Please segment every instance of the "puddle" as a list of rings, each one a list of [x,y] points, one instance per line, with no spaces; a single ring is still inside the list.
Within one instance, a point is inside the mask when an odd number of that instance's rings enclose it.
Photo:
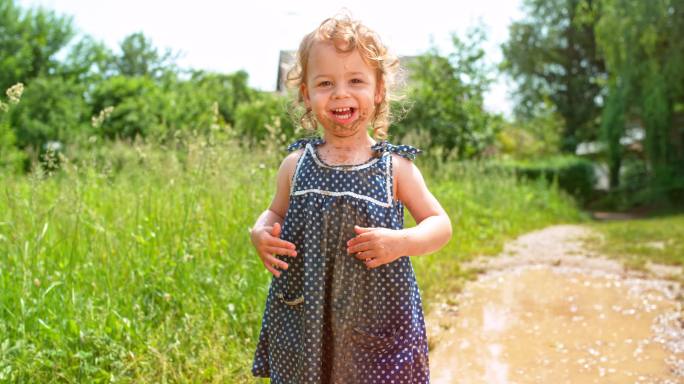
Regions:
[[[676,297],[679,287],[672,281],[632,278],[603,270],[547,265],[517,266],[481,275],[478,280],[467,284],[453,305],[443,305],[428,316],[431,338],[436,347],[430,352],[431,382],[436,384],[457,383],[461,384],[476,383],[497,384],[522,383],[684,383],[684,333],[682,329],[682,308]]]

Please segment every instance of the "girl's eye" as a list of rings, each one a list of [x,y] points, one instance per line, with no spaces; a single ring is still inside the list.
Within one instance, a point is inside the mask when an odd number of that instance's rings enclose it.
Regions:
[[[321,87],[326,87],[331,85],[333,83],[330,81],[323,81],[319,82],[318,86]]]
[[[358,78],[355,78],[350,81],[353,83],[358,84],[363,83],[363,80]]]

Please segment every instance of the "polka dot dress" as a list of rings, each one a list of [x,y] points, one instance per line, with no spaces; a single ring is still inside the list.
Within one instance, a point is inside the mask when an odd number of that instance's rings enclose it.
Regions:
[[[282,257],[290,266],[271,282],[252,371],[255,376],[270,377],[273,384],[335,383],[356,384],[400,383],[420,384],[429,382],[427,342],[421,300],[410,258],[406,256],[374,269],[367,269],[362,261],[347,253],[346,242],[355,236],[354,226],[403,229],[403,204],[393,200],[392,153],[413,160],[420,150],[407,146],[398,146],[382,141],[372,147],[377,156],[362,164],[350,166],[331,166],[322,161],[316,152],[323,139],[301,139],[289,147],[289,151],[304,148],[291,183],[290,200],[281,237],[295,244],[298,252],[297,257]]]

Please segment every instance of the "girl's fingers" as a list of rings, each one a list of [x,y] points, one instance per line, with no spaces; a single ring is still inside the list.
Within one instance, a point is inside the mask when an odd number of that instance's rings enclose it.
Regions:
[[[350,246],[369,241],[375,236],[375,233],[371,232],[368,232],[361,234],[351,239],[347,242],[347,245]]]
[[[281,228],[280,224],[276,222],[273,226],[271,230],[269,230],[269,232],[272,236],[277,237],[279,237],[281,232]]]
[[[348,246],[347,251],[350,255],[351,254],[359,252],[371,250],[373,247],[373,243],[368,241],[366,242],[365,242],[349,246]]]
[[[266,251],[271,254],[287,256],[291,256],[293,257],[297,255],[297,253],[295,250],[287,248],[276,247],[270,246],[272,247],[266,247]]]
[[[274,267],[266,263],[264,263],[265,268],[272,274],[276,277],[280,277],[280,271],[276,270]]]
[[[375,259],[380,256],[375,252],[371,250],[367,251],[363,251],[355,253],[354,257],[360,260],[365,261],[369,259]]]
[[[288,264],[283,261],[276,258],[271,254],[267,253],[262,253],[262,260],[265,266],[266,266],[270,271],[269,266],[284,270],[288,270]]]
[[[295,250],[296,247],[293,243],[280,239],[276,237],[272,237],[267,239],[266,244],[267,246],[274,247],[285,248],[291,250]]]
[[[369,269],[372,269],[377,267],[383,264],[378,258],[371,258],[364,262],[365,266]]]

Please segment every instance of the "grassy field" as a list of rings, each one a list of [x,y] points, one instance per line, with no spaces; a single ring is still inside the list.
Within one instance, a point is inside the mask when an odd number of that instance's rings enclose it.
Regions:
[[[643,268],[647,261],[669,265],[684,265],[684,214],[659,215],[654,217],[635,220],[606,222],[593,222],[589,226],[602,236],[586,243],[588,246],[606,255],[622,260],[628,267],[637,268]]]
[[[241,150],[230,142],[215,143],[199,138],[179,142],[167,147],[117,144],[82,149],[51,175],[12,176],[0,174],[0,382],[40,383],[127,382],[254,383],[249,372],[270,276],[261,264],[248,239],[248,228],[270,201],[275,185],[274,177],[281,155]],[[458,288],[467,277],[459,268],[459,263],[478,254],[498,253],[504,241],[518,234],[554,223],[586,221],[568,197],[541,183],[518,183],[508,174],[483,177],[481,164],[429,165],[427,160],[419,160],[431,189],[450,214],[455,232],[452,241],[438,253],[413,259],[426,305],[441,293]]]

